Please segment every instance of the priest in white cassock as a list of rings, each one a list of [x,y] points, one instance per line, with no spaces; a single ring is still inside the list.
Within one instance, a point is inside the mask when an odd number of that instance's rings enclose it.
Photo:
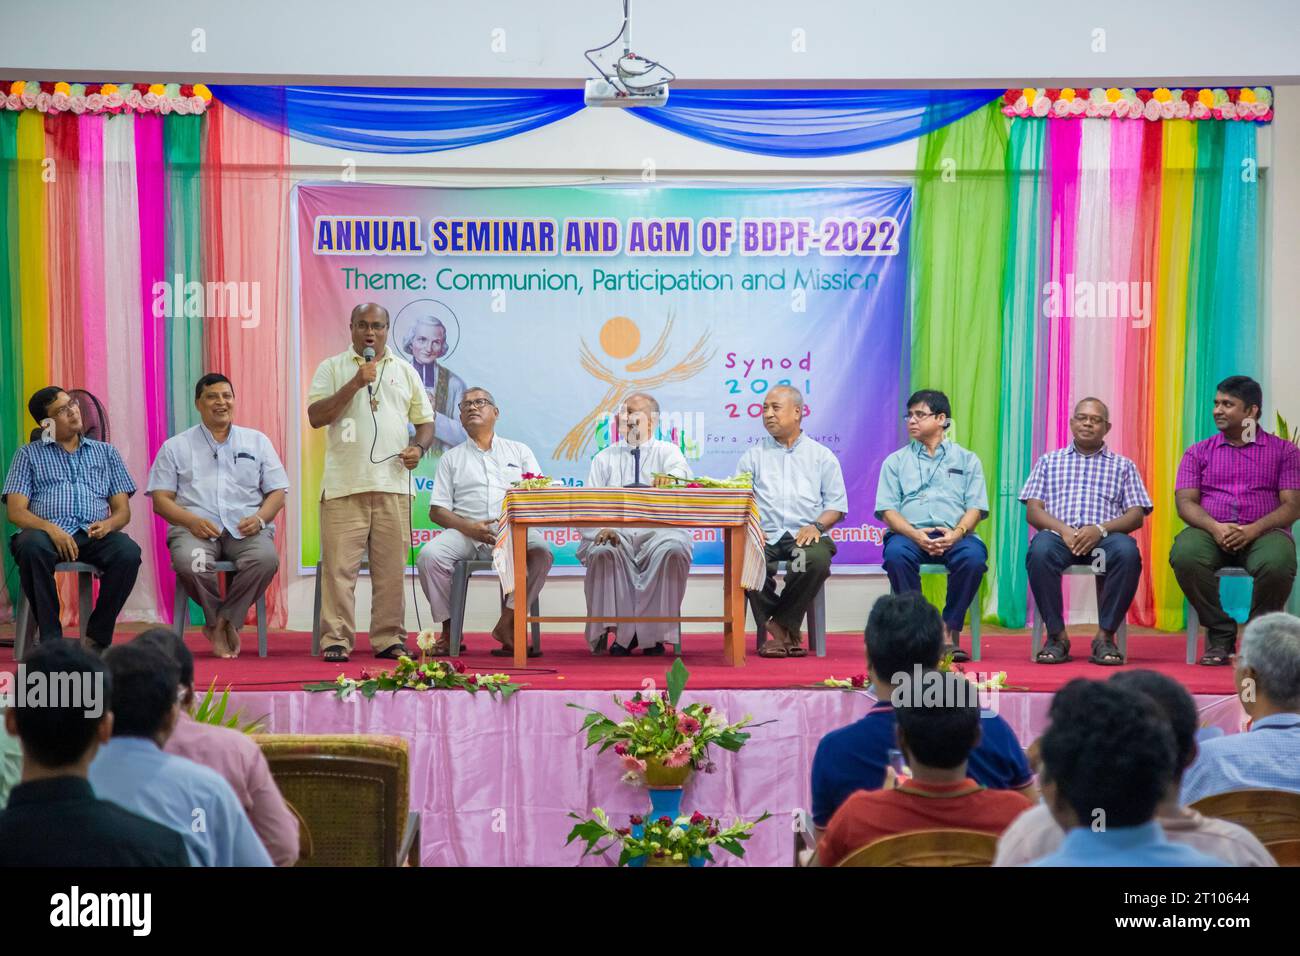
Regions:
[[[490,560],[506,491],[526,473],[538,473],[542,470],[529,446],[494,434],[499,411],[491,394],[485,388],[467,388],[459,405],[461,422],[469,439],[445,452],[439,462],[430,502],[430,519],[444,530],[422,547],[417,559],[418,574],[431,608],[433,620],[441,623],[441,633],[432,650],[432,656],[447,656],[450,652],[450,586],[457,560]],[[539,530],[529,529],[526,554],[526,609],[541,591],[554,558]],[[515,595],[510,594],[492,635],[503,647],[491,649],[493,656],[512,657]],[[529,646],[528,657],[541,656]]]
[[[585,531],[576,555],[586,568],[584,583],[589,617],[679,616],[692,557],[692,537],[685,529],[609,528]],[[689,466],[677,445],[654,438],[660,410],[657,401],[649,394],[633,394],[627,398],[617,413],[621,440],[600,451],[592,460],[586,487],[625,487],[634,484],[639,471],[641,483],[662,485],[672,481],[665,476],[691,477]],[[626,656],[639,646],[643,655],[663,655],[665,640],[674,640],[679,625],[669,622],[607,623],[597,619],[587,625],[586,637],[595,654],[603,653],[607,645],[610,656]]]

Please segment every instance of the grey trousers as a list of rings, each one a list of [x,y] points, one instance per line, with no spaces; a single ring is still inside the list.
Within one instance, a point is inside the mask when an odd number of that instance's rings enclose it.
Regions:
[[[271,525],[255,535],[236,540],[227,530],[216,540],[199,539],[184,528],[172,526],[168,531],[167,540],[175,573],[183,582],[190,595],[201,606],[208,626],[216,626],[220,617],[229,620],[237,629],[243,625],[250,607],[267,588],[278,570],[278,559]],[[226,595],[222,598],[218,572],[211,570],[212,563],[221,560],[234,562],[238,570],[229,577]]]

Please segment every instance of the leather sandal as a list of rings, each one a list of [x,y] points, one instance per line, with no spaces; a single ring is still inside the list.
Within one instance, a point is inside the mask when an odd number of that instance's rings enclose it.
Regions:
[[[1049,639],[1036,655],[1035,662],[1042,664],[1059,664],[1071,661],[1070,650],[1070,639],[1064,635],[1058,635]]]
[[[1110,639],[1099,635],[1093,639],[1091,647],[1091,654],[1089,659],[1091,663],[1106,666],[1118,666],[1123,664],[1123,657],[1115,643]]]
[[[322,659],[327,662],[334,663],[345,663],[349,661],[349,655],[347,649],[341,645],[333,645],[322,650]]]
[[[785,658],[789,656],[787,648],[782,644],[776,641],[769,639],[759,648],[757,652],[760,657],[769,658]]]

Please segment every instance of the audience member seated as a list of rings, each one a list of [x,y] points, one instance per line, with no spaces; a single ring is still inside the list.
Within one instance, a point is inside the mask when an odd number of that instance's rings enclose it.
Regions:
[[[108,800],[181,832],[193,866],[272,866],[272,862],[228,783],[214,771],[184,758],[167,754],[162,749],[178,719],[179,668],[169,656],[154,646],[133,643],[112,648],[104,655],[112,683],[113,738],[103,745],[91,765],[89,777],[95,791]]]
[[[1023,794],[1013,791],[987,789],[967,775],[968,758],[981,738],[981,719],[976,690],[960,674],[943,674],[939,701],[915,687],[907,700],[894,707],[898,744],[912,776],[901,778],[896,787],[873,791],[861,790],[850,796],[833,816],[818,846],[818,860],[822,866],[833,866],[849,854],[881,838],[921,830],[944,829],[976,830],[997,835],[1032,805]]]
[[[191,715],[195,704],[193,656],[180,637],[171,629],[155,628],[141,633],[131,642],[154,646],[170,656],[179,668],[181,710],[173,731],[162,749],[167,753],[186,758],[218,772],[234,790],[253,827],[277,866],[292,866],[297,862],[299,853],[299,824],[285,802],[259,746],[250,736],[238,730],[195,721]]]
[[[1109,681],[1111,685],[1138,692],[1151,699],[1169,725],[1174,738],[1176,754],[1174,779],[1157,807],[1156,818],[1170,841],[1188,846],[1235,866],[1275,866],[1276,862],[1260,841],[1246,829],[1228,821],[1207,817],[1178,803],[1179,785],[1183,773],[1197,756],[1198,713],[1192,695],[1174,679],[1154,671],[1136,670],[1118,673]],[[1003,835],[999,843],[995,866],[1015,866],[1031,862],[1055,851],[1064,839],[1064,833],[1044,804],[1040,803],[1016,819]]]
[[[1074,679],[1054,696],[1049,713],[1050,725],[1041,740],[1043,800],[1065,835],[1057,850],[1028,865],[1072,867],[1207,867],[1229,865],[1186,844],[1170,842],[1155,817],[1157,807],[1174,784],[1177,768],[1175,736],[1154,702],[1145,695],[1118,685]]]
[[[0,694],[0,810],[6,806],[8,795],[21,778],[22,766],[22,752],[20,743],[17,737],[5,731],[3,714],[6,708],[4,699],[6,695]]]
[[[913,679],[916,672],[936,669],[944,643],[944,626],[937,610],[917,592],[879,597],[872,609],[866,627],[867,664],[872,690],[878,701],[862,719],[827,734],[818,745],[811,772],[813,821],[816,828],[824,828],[844,801],[857,790],[877,790],[884,784],[890,750],[896,746],[895,715],[891,701],[895,679]],[[1033,776],[1025,755],[1012,729],[1001,717],[986,711],[982,713],[980,741],[969,756],[968,775],[977,783],[992,789],[1023,790],[1029,799],[1034,799]]]
[[[182,834],[97,796],[86,776],[100,746],[109,740],[114,721],[108,706],[111,684],[102,661],[71,641],[51,641],[32,650],[25,663],[26,680],[40,675],[49,687],[58,686],[52,678],[62,676],[61,686],[81,688],[80,700],[55,701],[53,706],[6,707],[0,736],[12,735],[21,742],[23,776],[9,795],[8,807],[0,812],[0,867],[190,866]]]
[[[1215,794],[1244,789],[1267,789],[1300,792],[1300,618],[1281,612],[1260,616],[1247,625],[1234,666],[1239,699],[1251,720],[1249,731],[1204,741],[1198,757],[1183,777],[1182,800],[1186,805]]]

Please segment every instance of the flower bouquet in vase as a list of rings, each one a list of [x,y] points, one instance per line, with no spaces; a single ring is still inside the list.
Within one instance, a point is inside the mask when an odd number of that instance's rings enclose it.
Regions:
[[[752,823],[739,820],[724,828],[720,821],[697,811],[689,816],[652,816],[648,818],[631,815],[628,826],[615,828],[602,808],[593,808],[591,818],[584,818],[575,813],[569,813],[577,822],[566,840],[566,846],[581,838],[586,844],[583,855],[603,855],[615,847],[619,848],[618,866],[697,867],[713,861],[712,849],[716,847],[739,857],[744,857],[743,843],[749,839],[754,826],[771,816],[766,812]]]
[[[753,718],[748,716],[733,724],[712,706],[703,703],[679,704],[689,673],[678,657],[666,675],[667,690],[657,690],[651,680],[629,700],[613,699],[622,712],[617,719],[573,703],[568,706],[588,711],[581,728],[587,734],[587,748],[599,744],[601,754],[612,748],[623,764],[625,782],[647,786],[651,803],[650,819],[678,819],[684,787],[696,769],[711,774],[716,768],[709,756],[712,745],[738,752],[751,736],[745,729]]]

